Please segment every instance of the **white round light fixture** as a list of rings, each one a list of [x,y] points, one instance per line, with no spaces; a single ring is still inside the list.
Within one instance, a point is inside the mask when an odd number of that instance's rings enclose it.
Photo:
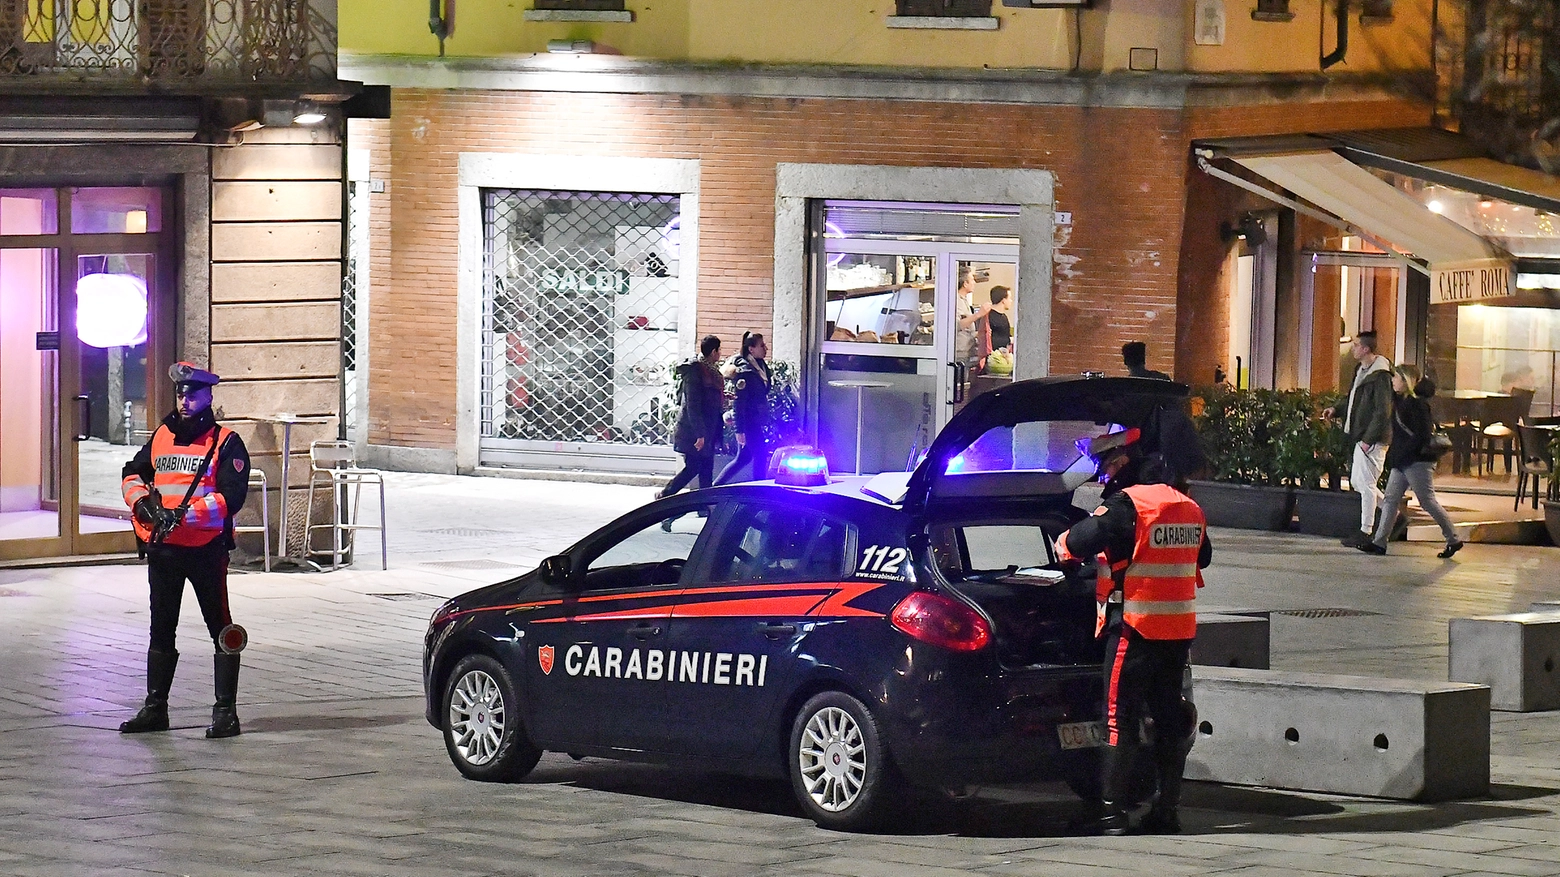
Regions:
[[[147,341],[148,298],[145,284],[140,278],[125,274],[97,273],[83,276],[77,282],[77,336],[83,343],[96,348],[136,346]]]

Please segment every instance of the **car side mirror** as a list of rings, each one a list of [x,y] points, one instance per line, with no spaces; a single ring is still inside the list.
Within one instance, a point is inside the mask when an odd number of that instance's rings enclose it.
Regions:
[[[566,553],[548,557],[543,561],[539,568],[542,580],[550,584],[564,584],[570,579],[571,567],[570,559]]]

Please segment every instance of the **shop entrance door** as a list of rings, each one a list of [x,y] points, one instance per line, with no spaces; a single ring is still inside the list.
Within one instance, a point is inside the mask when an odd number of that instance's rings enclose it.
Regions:
[[[1407,280],[1399,261],[1390,255],[1349,252],[1310,252],[1302,254],[1310,269],[1301,272],[1301,330],[1299,383],[1315,391],[1348,391],[1356,366],[1349,349],[1356,335],[1364,330],[1377,332],[1378,352],[1397,363],[1404,348]]]
[[[0,387],[0,560],[132,551],[134,543],[128,512],[120,495],[121,468],[148,436],[152,418],[172,406],[167,380],[156,380],[171,359],[170,309],[160,279],[171,274],[162,252],[161,218],[167,214],[163,189],[138,187],[0,190]]]
[[[869,473],[907,470],[946,422],[970,397],[1011,381],[1016,339],[1018,249],[1015,238],[1002,233],[1017,214],[996,208],[922,210],[863,207],[857,202],[835,211],[832,201],[826,208],[826,227],[813,298],[817,380],[808,382],[816,403],[818,440],[835,471]],[[855,232],[868,209],[889,218],[874,220],[889,233]],[[919,232],[892,232],[895,220],[905,227],[918,219],[923,225]],[[968,229],[985,219],[992,227]],[[950,233],[949,226],[964,227],[963,234]]]

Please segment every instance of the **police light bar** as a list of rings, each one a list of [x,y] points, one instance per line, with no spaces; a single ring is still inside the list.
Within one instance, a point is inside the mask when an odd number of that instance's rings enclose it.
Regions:
[[[827,460],[821,451],[816,448],[805,446],[791,446],[780,449],[774,454],[771,469],[773,479],[778,484],[790,486],[819,486],[829,483],[829,470]]]

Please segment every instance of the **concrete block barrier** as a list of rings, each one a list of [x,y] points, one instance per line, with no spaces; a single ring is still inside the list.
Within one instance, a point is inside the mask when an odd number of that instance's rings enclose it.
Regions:
[[[1197,665],[1265,669],[1269,667],[1270,645],[1270,624],[1266,615],[1207,614],[1198,613],[1196,637],[1191,648],[1191,662]]]
[[[1480,685],[1198,666],[1192,669],[1199,725],[1185,774],[1188,779],[1309,791],[1423,801],[1433,801],[1482,796],[1488,792],[1490,773],[1490,689]]]
[[[1519,712],[1560,709],[1560,611],[1554,612],[1535,612],[1453,619],[1449,623],[1449,678],[1454,681],[1489,685],[1493,709]]]
[[[1534,602],[1530,604],[1529,611],[1536,612],[1560,612],[1560,601],[1541,601],[1539,602]]]

